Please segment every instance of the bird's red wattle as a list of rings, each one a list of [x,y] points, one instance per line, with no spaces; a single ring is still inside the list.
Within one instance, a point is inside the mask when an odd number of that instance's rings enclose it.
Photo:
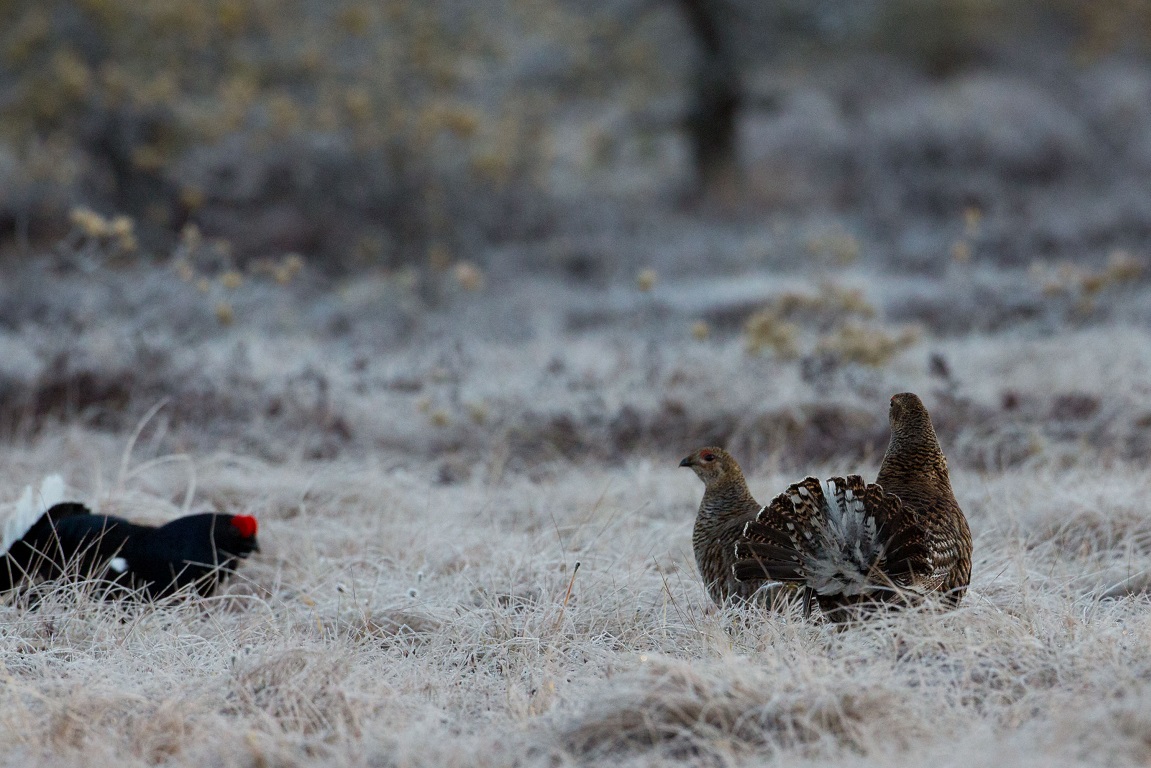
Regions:
[[[255,517],[247,515],[238,515],[233,517],[231,524],[243,538],[251,538],[256,535],[258,528],[258,524]]]

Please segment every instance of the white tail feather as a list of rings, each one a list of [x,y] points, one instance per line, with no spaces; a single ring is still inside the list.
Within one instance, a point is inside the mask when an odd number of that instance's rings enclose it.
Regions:
[[[821,544],[805,564],[808,575],[808,585],[820,594],[856,595],[876,590],[876,586],[870,579],[870,568],[879,556],[878,530],[874,518],[868,515],[863,500],[829,480],[824,485],[824,523],[819,526],[818,535]]]
[[[65,500],[66,485],[59,473],[43,477],[38,491],[34,491],[32,486],[26,486],[21,496],[13,506],[12,510],[4,524],[1,553],[5,553],[32,528],[49,508]]]

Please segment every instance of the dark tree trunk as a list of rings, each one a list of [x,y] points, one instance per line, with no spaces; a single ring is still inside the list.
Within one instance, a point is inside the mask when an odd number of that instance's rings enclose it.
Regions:
[[[730,198],[738,192],[740,175],[737,147],[737,118],[743,102],[743,92],[738,68],[730,50],[720,33],[719,9],[716,0],[678,0],[700,48],[700,57],[692,84],[693,93],[685,124],[691,145],[698,183],[703,194],[712,198]]]

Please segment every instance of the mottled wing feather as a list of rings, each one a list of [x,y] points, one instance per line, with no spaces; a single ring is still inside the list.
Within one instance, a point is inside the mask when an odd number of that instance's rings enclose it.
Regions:
[[[756,519],[745,524],[742,538],[737,542],[733,572],[737,580],[767,579],[786,582],[801,582],[805,580],[802,557],[803,546],[801,540],[812,535],[813,527],[822,515],[823,497],[822,483],[814,477],[809,477],[798,483],[792,485],[761,510]]]
[[[878,569],[893,586],[903,589],[925,589],[923,581],[937,570],[919,515],[903,505],[898,497],[886,493],[878,484],[869,484],[865,494],[865,503],[874,513],[879,524],[879,536],[883,544],[883,553],[877,565]]]
[[[810,477],[788,488],[759,513],[756,519],[746,524],[743,536],[736,546],[733,573],[738,580],[759,579],[804,583],[810,592],[815,592],[824,611],[837,612],[839,608],[870,601],[890,601],[939,589],[952,569],[950,562],[940,562],[936,548],[952,556],[944,560],[955,561],[960,555],[958,546],[941,546],[932,539],[922,516],[876,484],[867,484],[859,475],[831,478],[825,483]]]
[[[961,599],[970,580],[971,560],[971,535],[965,519],[956,504],[942,503],[927,509],[927,518],[935,522],[928,533],[936,571],[933,575],[933,589],[947,593],[948,599],[955,603]]]

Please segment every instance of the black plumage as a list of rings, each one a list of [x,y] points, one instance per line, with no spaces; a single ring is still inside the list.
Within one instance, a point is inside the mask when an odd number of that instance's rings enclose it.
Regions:
[[[93,579],[139,591],[146,597],[156,599],[190,586],[203,596],[210,595],[222,581],[234,573],[240,561],[259,549],[256,520],[252,516],[205,513],[182,517],[158,527],[136,524],[115,516],[94,515],[80,503],[68,502],[52,505],[0,559],[0,591],[11,589],[26,577]]]

